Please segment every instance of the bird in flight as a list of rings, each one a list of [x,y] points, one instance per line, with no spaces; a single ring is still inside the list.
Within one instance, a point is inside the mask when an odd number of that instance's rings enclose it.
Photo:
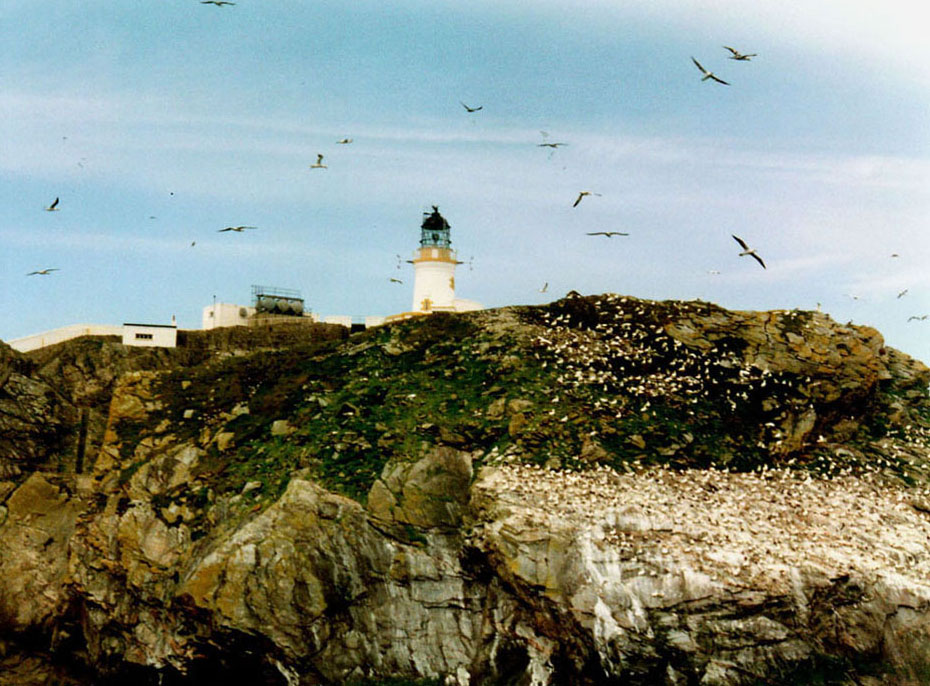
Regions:
[[[568,145],[567,143],[557,142],[544,142],[536,145],[539,147],[548,147],[553,149],[557,149],[558,147]]]
[[[389,280],[392,283],[403,284],[403,281],[399,279],[391,277]]]
[[[218,7],[221,7],[225,5],[234,5],[237,3],[224,0],[201,0],[200,4],[212,4]]]
[[[217,231],[220,232],[226,232],[230,231],[239,232],[243,232],[244,230],[255,229],[258,227],[252,226],[230,226],[225,228]]]
[[[44,207],[45,211],[58,211],[59,197],[56,197],[54,201],[47,207]]]
[[[629,233],[614,231],[600,231],[598,232],[588,232],[587,235],[592,236],[604,236],[608,238],[616,235],[621,236],[628,236]]]
[[[697,67],[704,75],[701,81],[705,81],[711,79],[721,84],[726,85],[730,85],[729,83],[719,78],[711,72],[707,71],[692,55],[692,61]]]
[[[541,293],[546,293],[548,289],[548,282],[545,282],[542,288],[541,288],[537,290]]]
[[[601,194],[588,191],[581,191],[572,206],[576,208],[581,201],[584,196],[591,195],[600,196]]]
[[[739,256],[751,255],[765,270],[766,266],[760,256],[756,253],[755,249],[750,249],[746,243],[742,239],[735,235],[731,235],[738,243],[742,249],[742,251]]]
[[[899,299],[905,295],[907,294],[909,289],[905,288],[904,290],[898,293],[897,298],[898,299]]]
[[[324,155],[318,153],[316,163],[310,165],[310,168],[322,168],[324,169],[328,167],[322,163]]]
[[[48,275],[54,271],[59,271],[59,268],[47,268],[39,270],[33,271],[26,275]]]
[[[920,316],[910,316],[907,321],[909,322],[915,320],[923,321],[927,319],[929,315],[924,315]]]
[[[337,144],[349,144],[353,142],[353,138],[344,138],[342,139],[337,141]]]
[[[483,105],[481,106],[475,107],[471,107],[460,101],[460,102],[467,112],[471,113],[476,112],[483,109]]]
[[[758,55],[754,53],[750,54],[743,54],[731,47],[727,46],[722,46],[733,54],[728,58],[739,61],[751,61],[751,58]]]

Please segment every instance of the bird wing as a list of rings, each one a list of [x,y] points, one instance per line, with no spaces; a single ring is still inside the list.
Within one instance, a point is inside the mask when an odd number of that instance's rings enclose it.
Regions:
[[[724,48],[728,50],[735,56],[739,56],[740,54],[739,52],[731,47],[727,46],[723,46]]]
[[[764,268],[765,270],[766,266],[762,259],[755,253],[753,252],[749,254]]]
[[[607,233],[605,232],[589,232],[586,234],[592,236],[603,235],[607,235]]]
[[[226,228],[219,230],[217,231],[219,232],[223,232],[232,231],[236,230],[232,227],[226,227]]]
[[[708,76],[713,80],[721,84],[726,85],[730,85],[729,83],[712,74],[709,73]]]
[[[739,237],[735,235],[731,235],[738,243],[741,247],[742,249],[747,250],[749,249],[747,244]]]
[[[584,193],[579,193],[578,197],[574,203],[573,202],[573,207],[575,207],[579,204],[582,199],[584,195]]]
[[[692,56],[692,60],[699,70],[706,75],[710,73]]]

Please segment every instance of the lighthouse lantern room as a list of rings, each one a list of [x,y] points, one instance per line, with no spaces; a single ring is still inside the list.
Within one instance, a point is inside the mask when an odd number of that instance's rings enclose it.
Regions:
[[[421,228],[420,248],[414,252],[414,283],[412,311],[420,313],[443,311],[455,311],[455,268],[458,263],[456,253],[451,247],[450,228],[449,224],[434,205],[430,214],[425,212]]]

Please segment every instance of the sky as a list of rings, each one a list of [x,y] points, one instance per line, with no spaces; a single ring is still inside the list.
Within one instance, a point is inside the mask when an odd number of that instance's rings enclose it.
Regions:
[[[587,294],[611,292],[651,299],[705,300],[736,310],[819,308],[837,320],[877,327],[888,344],[930,364],[930,316],[930,290],[930,42],[921,34],[930,23],[930,5],[923,0],[820,0],[808,3],[767,0],[538,0],[531,2],[416,0],[239,0],[227,7],[186,0],[139,2],[47,0],[3,0],[0,11],[0,339],[9,340],[71,324],[168,323],[173,315],[181,328],[200,328],[203,308],[214,300],[249,305],[252,284],[300,290],[309,308],[322,315],[386,315],[411,309],[413,271],[407,260],[418,245],[421,214],[438,204],[459,254],[455,293],[489,307],[550,302],[572,290]],[[767,268],[740,254],[734,233],[758,251]],[[730,85],[704,80],[692,57]],[[731,60],[725,46],[757,55],[748,61]],[[256,226],[240,233],[218,231],[230,225]],[[593,231],[621,231],[629,236],[587,236]],[[581,190],[597,192],[572,207]],[[309,168],[321,153],[327,169]],[[58,211],[44,211],[58,197]]]

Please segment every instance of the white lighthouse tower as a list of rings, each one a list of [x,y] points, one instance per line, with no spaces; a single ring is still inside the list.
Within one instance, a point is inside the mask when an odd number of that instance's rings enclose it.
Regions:
[[[439,214],[438,207],[434,205],[432,213],[426,213],[421,226],[420,248],[414,252],[414,281],[412,311],[416,313],[447,312],[456,311],[455,286],[455,268],[458,263],[456,252],[451,248],[450,229],[449,223]]]

